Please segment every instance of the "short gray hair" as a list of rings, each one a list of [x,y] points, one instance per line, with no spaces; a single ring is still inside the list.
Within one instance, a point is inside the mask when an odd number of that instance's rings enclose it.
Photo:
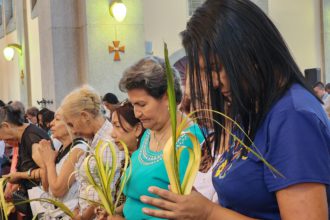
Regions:
[[[156,99],[161,99],[167,90],[166,68],[164,60],[158,57],[153,56],[149,56],[142,59],[135,64],[129,68],[124,72],[119,84],[119,88],[122,92],[126,92],[133,89],[143,89],[151,96]],[[174,86],[176,99],[176,103],[179,104],[182,99],[182,93],[180,76],[177,70],[172,67],[173,74],[174,78]]]

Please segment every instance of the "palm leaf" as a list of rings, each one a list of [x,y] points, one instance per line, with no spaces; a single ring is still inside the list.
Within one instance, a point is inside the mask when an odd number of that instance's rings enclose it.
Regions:
[[[16,203],[15,204],[15,205],[19,205],[34,202],[36,201],[41,202],[45,202],[51,204],[52,204],[57,207],[62,211],[68,216],[71,218],[75,217],[74,216],[74,213],[63,203],[57,200],[48,198],[37,198],[35,199],[31,199],[23,201]]]
[[[95,148],[94,154],[89,155],[84,162],[84,167],[86,174],[87,180],[90,185],[97,193],[99,197],[101,205],[104,209],[110,216],[114,215],[115,210],[119,200],[119,198],[127,181],[127,178],[125,174],[128,165],[129,159],[129,155],[127,147],[123,142],[122,144],[124,149],[125,155],[125,164],[123,174],[123,180],[117,193],[111,187],[111,185],[114,181],[116,171],[118,167],[117,166],[116,148],[112,142],[104,141],[100,140]],[[108,149],[111,154],[112,160],[111,166],[107,163],[103,163],[103,155],[108,152],[104,152]],[[93,175],[90,169],[90,160],[93,158],[96,162],[96,176]],[[113,195],[117,194],[117,200],[114,202]],[[96,179],[99,179],[100,184]]]
[[[10,214],[14,207],[15,206],[11,203],[6,202],[4,194],[4,190],[3,192],[6,183],[8,179],[9,178],[0,178],[0,188],[1,186],[0,193],[0,215],[3,215],[5,218],[5,220],[8,220],[8,215]]]
[[[176,117],[177,113],[177,106],[175,94],[174,83],[174,75],[169,61],[167,44],[164,42],[164,53],[166,70],[167,86],[167,92],[169,103],[169,109],[171,124],[172,132],[172,136],[166,144],[164,148],[163,155],[165,166],[169,179],[171,187],[171,191],[178,194],[189,194],[191,190],[194,181],[197,174],[200,161],[200,146],[198,141],[196,137],[191,133],[187,134],[191,140],[193,144],[193,149],[187,148],[189,156],[189,160],[187,166],[184,176],[182,184],[180,182],[179,174],[179,170],[180,156],[185,146],[178,147],[178,153],[177,150],[176,143],[178,138],[181,134],[183,130],[188,124],[188,120],[184,119],[177,127],[177,121]]]

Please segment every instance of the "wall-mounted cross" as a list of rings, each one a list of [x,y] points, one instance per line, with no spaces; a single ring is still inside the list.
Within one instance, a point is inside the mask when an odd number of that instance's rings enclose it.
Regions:
[[[37,101],[38,105],[41,105],[41,108],[46,108],[48,104],[53,104],[53,100],[47,100],[44,98],[41,99],[43,100]]]
[[[120,61],[120,55],[119,51],[120,52],[124,53],[125,51],[125,46],[119,46],[120,42],[121,41],[113,41],[113,46],[109,46],[109,53],[113,53],[114,51],[114,61]]]

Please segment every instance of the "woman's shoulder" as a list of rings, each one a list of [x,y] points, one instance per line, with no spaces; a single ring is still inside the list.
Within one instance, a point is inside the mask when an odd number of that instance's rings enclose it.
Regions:
[[[77,149],[79,149],[83,151],[87,151],[88,149],[88,145],[87,144],[83,142],[80,142],[76,144],[72,147],[72,150]]]
[[[191,122],[188,126],[188,127],[183,130],[177,141],[177,145],[182,145],[188,142],[190,143],[191,141],[189,136],[188,133],[190,133],[195,136],[198,140],[201,145],[204,141],[204,136],[200,128],[197,123]]]
[[[73,140],[72,145],[72,149],[80,149],[84,151],[87,151],[88,147],[88,144],[83,140],[85,139],[80,138],[76,138],[78,139]]]
[[[50,138],[46,132],[40,128],[32,124],[29,124],[26,128],[22,136],[22,142],[31,143],[31,144],[38,143],[39,143],[40,140],[43,139],[49,140]]]
[[[199,140],[203,139],[204,141],[204,136],[202,131],[200,127],[197,123],[192,122],[186,130],[185,128],[185,131],[190,132],[196,136]]]
[[[291,115],[300,115],[305,118],[308,118],[321,121],[326,125],[328,124],[328,119],[323,108],[321,104],[314,95],[310,93],[307,89],[302,86],[298,84],[293,84],[286,93],[273,107],[270,111],[268,115],[269,119],[279,118],[287,117]]]

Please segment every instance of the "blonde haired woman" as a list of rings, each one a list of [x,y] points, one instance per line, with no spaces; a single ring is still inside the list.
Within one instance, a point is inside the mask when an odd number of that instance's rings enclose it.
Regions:
[[[47,181],[43,181],[43,185],[46,191],[48,191],[51,196],[56,198],[67,205],[72,210],[77,206],[78,200],[78,191],[79,185],[75,178],[72,174],[76,168],[81,166],[87,147],[81,138],[74,138],[67,127],[63,120],[63,111],[60,107],[55,114],[54,120],[50,124],[50,129],[54,137],[60,141],[63,144],[57,152],[52,149],[50,141],[44,140],[40,142],[39,152],[45,165],[46,171]],[[52,219],[57,218],[68,219],[68,217],[63,215],[65,213],[57,209],[50,209],[44,215]]]
[[[111,123],[107,120],[105,118],[101,112],[101,108],[102,102],[98,93],[92,88],[88,86],[85,86],[73,91],[64,98],[61,107],[63,110],[64,119],[74,135],[81,136],[89,140],[90,146],[89,153],[94,153],[95,147],[100,140],[107,141],[112,141],[111,135],[112,127]],[[92,187],[88,187],[88,183],[85,176],[85,170],[81,166],[79,172],[76,176],[77,179],[80,183],[78,205],[75,219],[93,219],[95,216],[94,212],[95,206],[91,205],[87,200],[95,201],[99,200],[96,192]],[[116,153],[118,164],[116,173],[112,187],[113,187],[119,176],[120,172],[120,162],[124,157],[123,153],[116,147]],[[113,163],[110,151],[105,151],[103,158],[103,162],[109,164]],[[96,165],[95,160],[91,160],[89,164],[93,175],[95,174]],[[94,175],[94,179],[98,180],[95,175]]]

